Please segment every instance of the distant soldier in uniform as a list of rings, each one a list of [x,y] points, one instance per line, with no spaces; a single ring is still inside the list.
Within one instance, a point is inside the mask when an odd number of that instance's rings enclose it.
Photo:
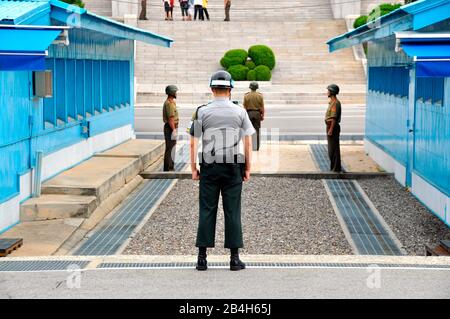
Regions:
[[[328,90],[329,104],[328,108],[326,112],[325,119],[327,137],[328,145],[328,151],[330,162],[330,170],[336,172],[342,172],[340,150],[340,132],[341,110],[341,104],[337,97],[340,90],[338,86],[334,84],[332,84],[327,87]]]
[[[246,93],[244,97],[244,107],[247,111],[252,124],[256,131],[255,135],[253,137],[253,150],[259,151],[260,147],[260,133],[261,123],[264,119],[265,110],[264,105],[264,101],[263,97],[261,93],[257,92],[259,86],[257,82],[251,82],[249,86],[251,92]]]
[[[211,76],[210,85],[215,99],[208,104],[199,107],[195,113],[190,127],[191,143],[191,167],[193,180],[200,180],[199,199],[199,221],[196,245],[199,249],[197,270],[207,270],[207,248],[215,246],[215,232],[219,195],[222,195],[225,218],[225,248],[231,249],[230,270],[238,270],[245,269],[245,264],[239,259],[239,248],[243,248],[243,243],[241,219],[241,202],[242,182],[250,180],[251,160],[251,137],[255,132],[247,113],[244,108],[230,101],[233,80],[227,71],[218,71]],[[199,156],[200,166],[200,173],[197,169],[196,162],[198,141],[201,137],[202,151]],[[244,138],[244,154],[239,154],[239,143]]]
[[[167,98],[163,106],[163,114],[165,146],[164,163],[164,171],[174,171],[174,161],[172,156],[175,152],[176,141],[177,135],[177,131],[179,120],[176,104],[176,100],[178,88],[174,85],[170,85],[166,87],[165,91],[167,95]]]
[[[231,0],[224,0],[225,12],[225,17],[224,21],[230,21],[230,14],[231,4]]]

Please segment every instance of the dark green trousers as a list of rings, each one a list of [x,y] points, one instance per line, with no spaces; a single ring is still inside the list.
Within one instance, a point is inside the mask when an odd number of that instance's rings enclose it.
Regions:
[[[253,127],[255,128],[256,132],[252,137],[252,149],[255,151],[259,151],[260,147],[260,137],[261,119],[261,115],[259,111],[249,110],[251,111],[248,111],[249,118],[252,123]]]
[[[340,145],[340,126],[341,125],[337,124],[334,129],[333,135],[329,136],[327,134],[328,149],[328,153],[330,161],[330,170],[336,172],[341,172],[342,170],[341,164]]]
[[[238,164],[202,164],[200,172],[200,182],[199,201],[200,205],[199,220],[196,247],[215,247],[215,238],[216,222],[219,198],[220,193],[222,196],[225,218],[225,248],[243,248],[243,243],[241,217],[241,200],[242,184],[243,180],[241,166]]]

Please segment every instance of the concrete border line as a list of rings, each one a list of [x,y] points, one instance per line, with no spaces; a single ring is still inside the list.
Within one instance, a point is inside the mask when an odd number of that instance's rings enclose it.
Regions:
[[[150,218],[151,218],[154,213],[159,207],[162,202],[167,196],[173,188],[177,182],[179,180],[173,180],[170,184],[166,190],[155,203],[154,205],[141,221],[134,229],[128,238],[124,241],[115,254],[116,255],[121,255],[122,253],[131,241],[140,231],[145,225]]]
[[[333,196],[330,189],[329,188],[326,181],[326,180],[321,179],[323,180],[321,180],[323,184],[329,199],[331,203],[336,216],[347,240],[351,247],[354,254],[356,255],[360,255],[361,253],[358,249],[350,233],[349,229],[342,216],[340,212]]]
[[[351,264],[355,263],[374,264],[384,264],[409,265],[414,264],[432,266],[450,266],[450,257],[434,256],[374,255],[259,255],[243,255],[246,262],[263,263],[324,263]],[[197,255],[118,255],[96,256],[71,256],[41,256],[19,257],[6,257],[0,259],[0,265],[4,262],[63,261],[87,261],[95,264],[104,262],[107,263],[171,263],[188,262],[195,263]],[[210,255],[207,260],[212,263],[219,262],[228,262],[230,255]]]
[[[349,180],[365,178],[367,179],[369,178],[388,177],[393,175],[392,173],[380,172],[349,172],[345,173],[325,172],[320,171],[316,172],[281,172],[256,172],[252,173],[252,177],[279,178],[320,179],[330,179]],[[145,179],[191,179],[191,173],[186,171],[170,172],[153,172],[145,171],[140,174],[140,176]]]
[[[369,207],[373,212],[376,217],[379,221],[382,226],[384,227],[388,234],[398,247],[402,253],[404,255],[408,255],[407,251],[405,250],[403,245],[392,230],[391,228],[386,222],[378,210],[365,192],[356,180],[352,180],[356,188],[361,194],[364,200],[365,200]]]

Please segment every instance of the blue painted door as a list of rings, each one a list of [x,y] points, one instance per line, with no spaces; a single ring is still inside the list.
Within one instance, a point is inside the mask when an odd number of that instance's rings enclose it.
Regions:
[[[24,173],[29,167],[30,142],[29,138],[30,134],[30,113],[31,109],[30,90],[31,73],[26,71],[14,72],[6,72],[0,71],[0,184],[0,203],[4,202],[19,193],[19,174]]]

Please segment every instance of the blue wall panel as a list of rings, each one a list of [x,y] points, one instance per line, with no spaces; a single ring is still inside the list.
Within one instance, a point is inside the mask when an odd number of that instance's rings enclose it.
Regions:
[[[85,108],[86,116],[91,116],[94,114],[93,91],[93,61],[91,60],[86,60],[84,64],[85,66],[85,72],[84,76],[85,76],[84,97],[84,104]]]
[[[437,187],[450,197],[450,100],[450,79],[446,78],[446,95],[444,98],[444,103],[434,104],[427,102],[417,101],[416,106],[415,139],[414,170],[421,176]]]
[[[65,85],[66,101],[67,115],[71,119],[66,122],[77,121],[76,92],[76,73],[75,75],[76,69],[76,60],[66,59],[66,75],[65,82],[63,82]],[[82,76],[84,74],[79,74]]]
[[[108,131],[114,128],[120,127],[131,124],[133,121],[133,113],[131,107],[127,107],[111,112],[106,112],[102,114],[92,118],[88,120],[89,122],[89,126],[90,136],[98,135]]]
[[[367,97],[366,120],[366,137],[376,143],[399,162],[406,166],[407,156],[407,126],[406,126],[408,115],[408,98],[401,98],[390,95],[369,91]]]
[[[85,74],[85,61],[83,60],[76,60],[76,79],[75,83],[76,105],[76,113],[78,117],[84,118],[85,116],[85,94],[90,94],[90,89],[88,93],[87,91],[86,93],[84,85],[86,79]],[[90,82],[89,81],[88,87],[92,86]]]
[[[86,30],[71,29],[69,33],[70,43],[69,47],[52,45],[49,49],[49,56],[46,60],[46,68],[53,71],[53,96],[49,98],[33,98],[32,93],[32,72],[0,72],[0,204],[20,192],[19,175],[34,167],[36,151],[40,150],[48,154],[79,142],[85,139],[125,125],[133,125],[133,112],[130,92],[133,88],[130,68],[134,67],[133,63],[134,41],[121,39]],[[88,135],[83,134],[83,126],[87,124],[88,120],[90,131]],[[118,108],[121,104],[129,106],[125,108]],[[101,114],[96,115],[94,108]]]
[[[30,120],[31,105],[29,83],[31,79],[31,73],[27,72],[0,72],[0,172],[0,180],[1,184],[0,191],[0,202],[4,201],[19,191],[18,174],[27,170],[29,162],[29,136],[31,135]]]
[[[66,94],[65,90],[66,66],[65,59],[56,59],[55,62],[55,71],[54,69],[55,76],[54,91],[53,91],[55,102],[56,109],[57,123],[53,123],[57,126],[62,124],[62,122],[65,122],[67,117],[67,113]]]

